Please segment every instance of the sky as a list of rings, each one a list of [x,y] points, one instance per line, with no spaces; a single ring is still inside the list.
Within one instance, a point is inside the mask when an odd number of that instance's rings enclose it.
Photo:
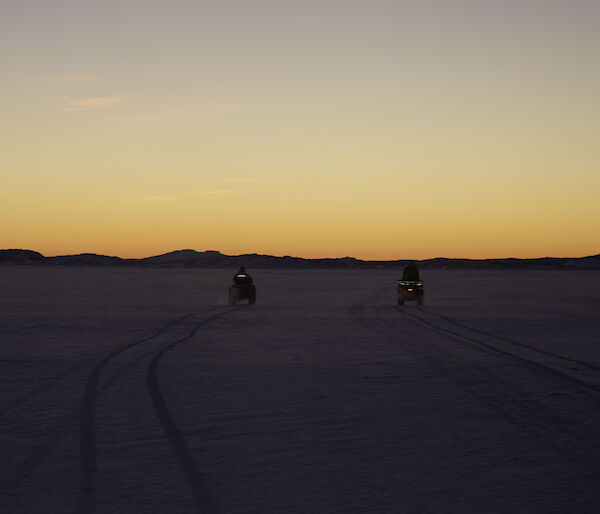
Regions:
[[[217,1],[187,0],[1,0],[0,5],[0,247],[34,249],[48,256],[88,252],[141,258],[179,249],[217,250],[227,254],[258,253],[314,258],[351,256],[366,259],[578,257],[600,253],[600,66],[600,3],[595,0],[362,0],[223,0]]]

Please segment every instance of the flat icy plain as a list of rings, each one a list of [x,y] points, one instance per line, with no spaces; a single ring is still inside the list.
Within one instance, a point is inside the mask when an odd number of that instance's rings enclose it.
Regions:
[[[401,271],[325,270],[249,270],[257,284],[257,305],[227,306],[227,287],[235,270],[24,266],[0,265],[0,511],[4,513],[266,513],[600,513],[600,271],[479,271],[423,270],[425,305],[396,306],[395,283]]]

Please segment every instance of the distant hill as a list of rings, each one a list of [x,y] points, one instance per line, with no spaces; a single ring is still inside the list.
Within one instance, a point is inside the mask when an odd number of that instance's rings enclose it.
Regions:
[[[42,262],[46,259],[41,253],[29,250],[15,249],[6,249],[4,250],[0,250],[0,263],[8,262],[17,263],[32,263],[30,262],[38,263]]]
[[[49,257],[46,257],[46,261],[49,263],[65,265],[73,264],[80,265],[111,265],[126,264],[130,262],[130,260],[124,259],[117,257],[100,255],[91,253],[82,253],[84,254]]]
[[[235,268],[243,265],[249,268],[310,269],[341,269],[346,268],[379,269],[396,268],[407,264],[409,260],[377,261],[364,261],[350,257],[336,258],[309,259],[287,256],[280,257],[258,254],[226,255],[216,251],[206,251],[200,252],[189,249],[175,251],[155,256],[138,259],[131,259],[87,253],[82,254],[47,257],[38,252],[18,249],[0,250],[0,264],[17,264],[24,265],[35,264],[41,265],[115,266],[124,266],[180,268]],[[600,255],[575,258],[501,259],[465,259],[437,258],[418,261],[420,267],[428,269],[600,269]]]
[[[165,267],[234,267],[245,266],[255,268],[304,268],[327,267],[347,267],[361,265],[369,265],[368,261],[361,261],[352,258],[330,259],[307,259],[289,256],[279,257],[256,254],[246,254],[235,256],[224,255],[217,251],[198,252],[193,250],[180,250],[157,256],[140,259],[141,264]]]

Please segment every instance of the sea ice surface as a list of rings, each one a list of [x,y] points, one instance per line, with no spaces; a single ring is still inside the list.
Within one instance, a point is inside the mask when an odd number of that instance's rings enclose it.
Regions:
[[[227,287],[235,270],[0,265],[0,510],[4,513],[329,513],[551,513],[597,513],[600,509],[600,292],[600,271],[484,270],[422,270],[426,305],[396,305],[395,284],[402,270],[250,270],[257,287],[257,305],[227,305]]]

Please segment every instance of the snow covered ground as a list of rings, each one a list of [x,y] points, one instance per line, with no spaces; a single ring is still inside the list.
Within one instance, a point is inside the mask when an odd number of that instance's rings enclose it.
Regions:
[[[5,513],[443,513],[598,513],[600,505],[600,271],[421,271],[426,287],[425,307],[395,305],[395,283],[400,271],[250,270],[257,284],[257,305],[228,306],[226,289],[234,270],[198,270],[8,266],[0,266],[0,512]]]

